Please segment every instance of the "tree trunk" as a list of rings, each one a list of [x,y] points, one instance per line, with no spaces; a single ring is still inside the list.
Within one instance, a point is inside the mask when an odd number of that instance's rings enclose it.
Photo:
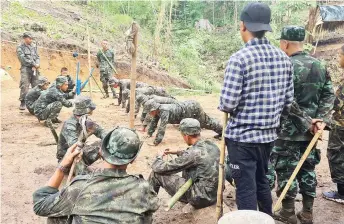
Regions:
[[[163,25],[165,13],[165,1],[161,1],[161,5],[156,26],[154,41],[154,45],[153,54],[155,57],[159,55],[160,41],[160,33]]]

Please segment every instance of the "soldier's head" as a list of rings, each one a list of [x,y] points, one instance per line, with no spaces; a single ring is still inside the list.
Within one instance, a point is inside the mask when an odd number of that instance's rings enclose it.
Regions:
[[[299,51],[303,51],[303,42],[305,38],[305,28],[300,26],[286,26],[282,28],[280,40],[280,48],[289,56]]]
[[[109,85],[112,87],[117,88],[119,83],[118,79],[114,78],[116,77],[111,77],[109,80]]]
[[[37,85],[43,90],[49,89],[48,88],[50,84],[49,80],[45,77],[43,76],[39,76],[38,80],[38,84]]]
[[[196,142],[197,142],[200,137],[201,129],[200,123],[198,120],[191,118],[185,118],[180,122],[179,129],[182,135],[184,140],[188,145],[192,145]]]
[[[105,38],[103,41],[102,39],[101,45],[103,49],[103,50],[107,50],[108,48],[108,42]]]
[[[142,144],[137,133],[133,130],[128,128],[122,127],[117,127],[108,133],[105,137],[102,142],[101,151],[100,153],[104,160],[109,164],[116,167],[121,166],[125,168],[128,164],[133,162],[136,158],[141,148]]]
[[[56,87],[62,91],[65,92],[68,90],[68,80],[66,76],[58,76],[56,79]]]
[[[90,98],[91,97],[85,96],[80,95],[75,98],[75,106],[73,112],[74,115],[77,116],[81,116],[87,114],[92,115],[93,111],[96,109],[96,105],[94,104]]]
[[[33,35],[32,37],[31,33],[27,32],[24,32],[22,37],[23,37],[24,42],[26,45],[30,45],[32,43]]]
[[[68,75],[68,68],[64,67],[62,67],[61,70],[61,75]]]
[[[344,68],[344,45],[343,45],[340,50],[339,57],[339,63],[341,68]]]
[[[255,3],[251,3],[247,4],[241,13],[240,20],[241,20],[240,25],[240,33],[243,40],[246,43],[251,40],[251,39],[256,38],[260,39],[264,37],[266,32],[268,31],[272,32],[272,29],[270,25],[271,17],[271,11],[268,5],[264,3],[254,2]]]
[[[145,107],[145,109],[146,107],[148,112],[149,110],[149,114],[153,117],[157,116],[159,114],[160,110],[159,110],[161,105],[155,101],[154,100],[150,100],[146,102]]]

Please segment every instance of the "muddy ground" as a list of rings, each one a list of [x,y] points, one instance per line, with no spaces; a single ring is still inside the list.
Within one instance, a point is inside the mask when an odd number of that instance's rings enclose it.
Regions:
[[[18,84],[12,81],[3,81],[1,85],[1,138],[2,147],[1,162],[1,223],[8,224],[29,224],[44,223],[45,219],[35,215],[32,210],[32,193],[39,187],[45,184],[54,171],[57,162],[55,158],[56,146],[41,146],[45,143],[53,143],[53,137],[49,130],[40,123],[26,111],[22,112],[18,110],[19,103],[18,99],[19,93]],[[331,181],[325,151],[321,163],[317,168],[318,174],[318,197],[315,202],[314,212],[315,216],[315,224],[344,224],[344,206],[324,200],[320,195],[324,190],[335,189]],[[170,148],[186,148],[177,129],[174,125],[169,125],[163,143],[156,147],[144,145],[135,163],[129,167],[129,173],[141,173],[147,178],[150,172],[149,165],[159,149]],[[179,203],[170,211],[165,213],[162,206],[154,215],[154,223],[184,223],[193,224],[197,223],[210,224],[215,223],[215,207],[200,210],[192,214],[182,214],[181,209],[183,205]],[[101,100],[101,95],[98,93],[93,96],[98,108],[92,117],[105,128],[109,129],[118,125],[127,126],[129,119],[122,109],[110,104],[115,101],[111,99]],[[178,99],[195,99],[199,101],[206,112],[221,119],[221,114],[216,108],[219,96],[213,95],[198,96],[180,97]],[[63,108],[59,119],[66,120],[72,113],[72,109]],[[215,133],[205,130],[202,134],[204,138],[212,139]],[[235,210],[234,199],[229,200],[230,207],[225,206],[225,211]],[[162,203],[170,197],[162,190],[159,194]],[[227,185],[226,194],[233,194],[233,188]],[[89,142],[95,141],[92,137]],[[300,207],[300,201],[297,206]]]

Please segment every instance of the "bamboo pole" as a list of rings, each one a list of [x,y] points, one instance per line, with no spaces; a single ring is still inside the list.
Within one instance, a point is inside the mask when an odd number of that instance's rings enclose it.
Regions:
[[[137,56],[138,38],[138,30],[139,28],[136,22],[134,22],[133,21],[131,33],[132,32],[134,33],[133,42],[134,46],[134,50],[132,54],[131,71],[130,93],[130,108],[135,108],[135,98],[136,86],[136,60]],[[133,110],[130,110],[130,121],[129,126],[130,128],[134,128],[135,114],[135,110],[131,109]]]
[[[218,186],[217,195],[216,214],[216,219],[218,220],[222,217],[223,213],[223,199],[224,179],[224,169],[225,151],[226,147],[225,142],[225,132],[228,120],[228,113],[223,112],[223,123],[222,138],[220,148],[220,152],[219,171],[219,175]]]
[[[88,66],[90,70],[91,68],[91,61],[90,46],[90,39],[89,28],[87,24],[87,28],[88,44]],[[88,83],[90,95],[91,100],[92,98],[92,83],[91,85],[92,80],[90,79]]]
[[[307,148],[296,167],[288,181],[276,203],[273,210],[274,210],[274,212],[278,211],[280,209],[281,203],[290,187],[293,181],[298,173],[304,162],[307,158],[309,154],[318,140],[322,134],[325,127],[325,124],[324,124],[321,129],[317,131]]]
[[[169,211],[174,205],[185,193],[191,186],[193,182],[192,183],[192,179],[190,179],[185,183],[184,183],[176,193],[168,202],[166,206],[165,211]]]

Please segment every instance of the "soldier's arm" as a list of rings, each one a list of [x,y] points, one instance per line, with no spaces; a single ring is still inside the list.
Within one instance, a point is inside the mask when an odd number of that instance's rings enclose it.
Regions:
[[[32,60],[31,59],[27,59],[25,56],[25,54],[20,46],[17,49],[17,54],[18,58],[22,65],[29,66],[34,66],[34,64]]]
[[[96,125],[95,132],[93,134],[97,137],[101,139],[102,139],[107,135],[107,131],[100,126],[98,125]]]
[[[341,84],[336,92],[336,98],[334,102],[334,107],[333,109],[337,112],[341,112],[344,108],[344,79],[342,84]]]
[[[78,141],[78,133],[77,128],[75,123],[70,123],[67,121],[66,121],[63,126],[62,130],[61,131],[61,135],[63,135],[69,147],[70,147]]]
[[[312,124],[312,118],[305,112],[300,109],[298,104],[295,102],[293,102],[290,108],[289,118],[298,129],[300,132],[304,133],[308,131]]]
[[[324,85],[321,91],[321,93],[318,105],[318,109],[316,113],[316,117],[314,118],[325,119],[323,120],[327,123],[330,123],[331,115],[331,111],[332,111],[335,99],[334,90],[333,92],[333,87],[330,75],[326,71],[326,80]]]
[[[97,58],[98,62],[101,62],[101,54],[100,49],[97,54]]]
[[[197,163],[199,156],[197,153],[193,153],[192,151],[187,150],[180,156],[172,160],[168,161],[164,161],[162,157],[158,156],[152,165],[152,171],[156,173],[168,175],[177,173],[189,168],[197,165]]]
[[[166,127],[168,123],[169,116],[169,112],[167,111],[161,111],[160,118],[160,125],[158,129],[156,137],[154,141],[155,146],[156,145],[160,143],[161,143],[162,139],[164,138]]]
[[[153,117],[152,121],[151,121],[148,129],[148,133],[146,133],[150,136],[152,136],[156,129],[160,118],[159,116],[154,116],[156,117]]]
[[[73,106],[72,102],[67,100],[65,97],[67,97],[63,94],[57,96],[57,100],[61,102],[63,106],[67,107],[68,108]]]

